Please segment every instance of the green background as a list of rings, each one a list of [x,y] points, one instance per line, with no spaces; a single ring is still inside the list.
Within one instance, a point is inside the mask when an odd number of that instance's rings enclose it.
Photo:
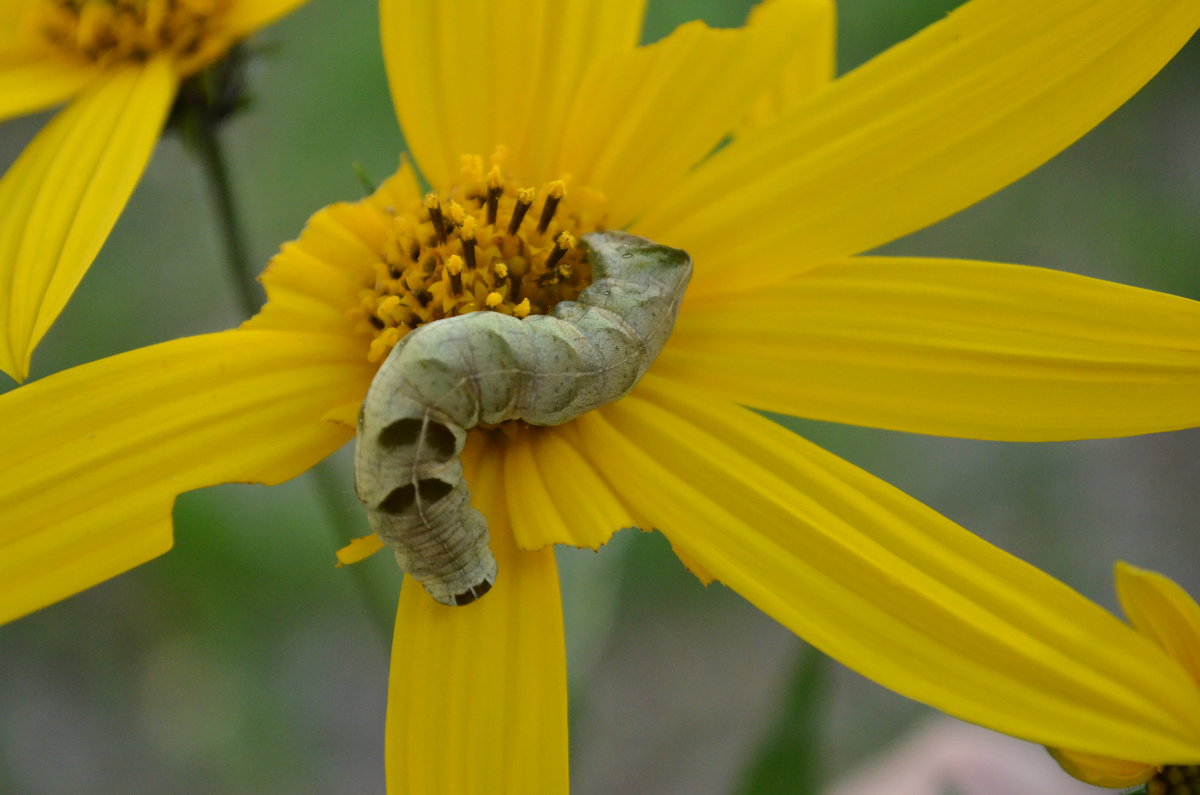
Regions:
[[[345,449],[324,469],[335,499],[329,503],[311,473],[278,487],[224,486],[187,494],[176,505],[176,549],[129,574],[0,629],[0,792],[351,793],[380,791],[388,648],[346,570],[332,567],[335,538],[365,533]],[[702,587],[676,562],[660,535],[624,532],[599,553],[561,549],[572,693],[572,778],[575,792],[721,793],[739,789],[785,704],[808,704],[819,731],[752,790],[805,793],[846,772],[930,712],[827,662],[815,690],[783,698],[805,645],[722,586]],[[972,530],[1112,605],[1111,564],[1119,558],[1163,571],[1199,594],[1200,434],[1192,431],[1113,441],[1026,445],[947,440],[785,419],[786,424],[901,487]],[[887,246],[887,252],[967,257],[1055,267],[1200,299],[1200,117],[1196,112],[1200,49],[1194,41],[1146,89],[1069,151],[1014,186],[939,225]],[[261,264],[322,205],[362,195],[352,162],[379,179],[393,171],[403,144],[390,105],[377,40],[375,4],[366,0],[315,0],[257,38],[265,51],[250,69],[254,104],[224,131],[254,261]],[[175,137],[161,142],[151,166],[94,267],[35,357],[34,377],[142,345],[230,327],[241,320],[199,171]],[[958,6],[953,0],[841,0],[839,71],[846,71]],[[750,2],[652,2],[645,38],[652,41],[694,15],[718,25],[740,25]],[[376,605],[393,605],[401,576],[386,554],[363,564]],[[0,164],[8,164],[47,118],[39,115],[0,126]]]

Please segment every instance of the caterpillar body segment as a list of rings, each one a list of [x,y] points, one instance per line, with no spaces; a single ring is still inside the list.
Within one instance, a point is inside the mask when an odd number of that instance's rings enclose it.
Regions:
[[[549,315],[531,315],[522,319],[494,312],[478,311],[429,323],[412,331],[395,346],[373,380],[360,413],[355,461],[356,492],[367,509],[370,526],[394,551],[400,567],[418,580],[435,600],[447,605],[465,605],[486,593],[495,581],[497,565],[488,547],[487,523],[472,505],[459,458],[471,427],[520,419],[534,425],[559,425],[623,397],[638,381],[662,349],[672,329],[693,266],[687,254],[624,232],[597,232],[583,236],[594,279],[574,301],[561,301]]]

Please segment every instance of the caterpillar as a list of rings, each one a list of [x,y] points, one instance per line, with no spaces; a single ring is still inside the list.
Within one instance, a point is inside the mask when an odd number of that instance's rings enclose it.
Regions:
[[[560,301],[550,313],[517,318],[497,312],[479,311],[435,321],[412,330],[395,346],[372,381],[359,415],[355,457],[355,488],[366,508],[370,527],[391,547],[401,568],[420,582],[434,600],[450,606],[466,605],[484,595],[494,584],[498,566],[489,548],[486,519],[472,506],[459,457],[471,427],[514,420],[542,426],[559,425],[618,399],[629,392],[659,354],[671,332],[693,267],[688,253],[625,232],[603,231],[582,236],[594,279],[573,301]]]

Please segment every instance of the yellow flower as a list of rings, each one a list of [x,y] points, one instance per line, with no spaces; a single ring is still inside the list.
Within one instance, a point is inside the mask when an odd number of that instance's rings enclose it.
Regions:
[[[166,342],[74,368],[0,397],[0,620],[12,619],[131,568],[171,547],[171,506],[178,493],[225,481],[278,482],[302,472],[350,438],[356,411],[383,355],[414,324],[487,305],[494,311],[543,311],[572,276],[549,276],[552,241],[606,224],[690,251],[697,268],[675,332],[660,360],[628,397],[561,427],[475,430],[463,458],[474,503],[487,517],[500,573],[492,591],[469,607],[443,608],[406,578],[400,601],[388,699],[387,764],[391,791],[563,791],[567,784],[566,685],[562,620],[552,543],[597,547],[626,525],[660,529],[694,573],[723,582],[820,649],[888,687],[965,719],[1051,745],[1160,763],[1200,754],[1200,693],[1138,633],[1062,584],[985,542],[879,480],[740,406],[883,428],[985,439],[1047,440],[1128,435],[1200,425],[1200,303],[1046,269],[957,260],[863,256],[859,253],[939,220],[1018,179],[1090,129],[1147,81],[1200,26],[1196,0],[976,0],[846,76],[831,82],[832,4],[826,0],[774,0],[737,31],[687,24],[653,46],[637,47],[643,3],[382,0],[380,22],[393,100],[413,157],[433,191],[426,196],[408,164],[364,202],[326,207],[270,263],[264,311],[236,330]],[[546,229],[539,229],[548,198],[562,191]]]
[[[1176,668],[1180,674],[1174,681],[1182,681],[1189,692],[1180,700],[1190,703],[1190,698],[1200,687],[1200,607],[1179,585],[1160,574],[1119,562],[1115,568],[1118,597],[1130,624],[1152,643],[1151,652],[1156,660]],[[1147,795],[1162,795],[1200,792],[1200,755],[1194,754],[1169,760],[1175,764],[1165,765],[1159,760],[1148,762],[1129,761],[1127,757],[1118,759],[1052,748],[1050,752],[1068,773],[1085,782],[1098,786],[1116,788],[1133,786],[1147,782]]]
[[[57,317],[101,248],[148,162],[181,80],[216,60],[234,43],[293,9],[305,0],[6,0],[0,6],[0,120],[44,109],[70,99],[69,104],[38,134],[0,180],[0,370],[20,381],[27,376],[32,352]]]

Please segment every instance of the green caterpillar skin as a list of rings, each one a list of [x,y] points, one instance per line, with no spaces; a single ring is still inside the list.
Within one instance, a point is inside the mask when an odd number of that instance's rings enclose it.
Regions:
[[[624,232],[596,232],[583,236],[594,279],[574,301],[559,302],[549,315],[532,315],[522,319],[483,310],[430,323],[410,332],[391,352],[371,383],[358,421],[355,469],[357,495],[367,508],[370,526],[394,551],[400,567],[421,582],[432,598],[446,605],[467,605],[487,592],[495,581],[497,566],[489,548],[486,519],[471,504],[459,457],[471,427],[514,420],[545,426],[561,424],[627,395],[659,354],[671,333],[693,267],[688,254]]]

